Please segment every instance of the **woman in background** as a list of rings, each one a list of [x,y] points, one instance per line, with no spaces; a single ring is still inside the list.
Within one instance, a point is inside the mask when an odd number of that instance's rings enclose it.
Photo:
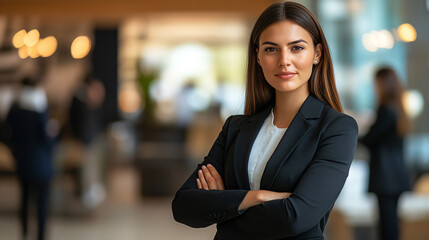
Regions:
[[[371,127],[369,131],[360,141],[369,148],[370,154],[370,162],[369,191],[375,193],[378,199],[379,213],[379,235],[381,240],[399,240],[398,201],[401,193],[410,189],[410,183],[408,173],[404,161],[404,145],[403,141],[404,137],[408,132],[410,127],[410,122],[405,112],[402,100],[403,90],[401,83],[395,71],[389,67],[384,67],[377,71],[375,77],[375,88],[378,101],[378,105],[376,121]]]

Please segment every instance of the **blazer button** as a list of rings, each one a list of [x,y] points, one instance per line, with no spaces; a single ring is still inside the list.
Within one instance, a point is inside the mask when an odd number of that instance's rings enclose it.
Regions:
[[[211,212],[209,212],[206,214],[206,218],[209,220],[212,220],[213,218],[213,216]]]

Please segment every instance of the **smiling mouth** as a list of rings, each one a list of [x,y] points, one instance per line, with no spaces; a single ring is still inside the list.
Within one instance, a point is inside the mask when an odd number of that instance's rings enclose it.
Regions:
[[[295,76],[297,74],[295,73],[277,73],[279,74],[275,74],[275,76],[281,79],[286,80],[287,80]]]

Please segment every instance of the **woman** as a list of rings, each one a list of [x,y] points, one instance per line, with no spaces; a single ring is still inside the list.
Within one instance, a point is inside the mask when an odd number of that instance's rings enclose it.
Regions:
[[[233,116],[227,119],[216,141],[204,161],[177,192],[172,204],[174,217],[177,221],[192,227],[203,227],[217,223],[217,231],[215,239],[323,239],[323,231],[332,207],[344,184],[354,154],[357,138],[357,125],[354,119],[342,113],[341,107],[335,85],[332,64],[327,43],[320,26],[313,14],[301,4],[286,2],[272,5],[263,12],[256,23],[250,37],[246,94],[245,115]]]
[[[397,208],[400,194],[410,189],[409,177],[404,163],[403,152],[404,147],[403,142],[403,138],[408,131],[410,124],[406,114],[402,103],[403,89],[397,75],[393,69],[386,67],[378,70],[375,76],[375,86],[378,102],[377,118],[367,134],[360,141],[370,149],[370,164],[369,191],[375,193],[378,199],[379,207],[379,231],[380,239],[392,240],[399,239],[399,232]]]

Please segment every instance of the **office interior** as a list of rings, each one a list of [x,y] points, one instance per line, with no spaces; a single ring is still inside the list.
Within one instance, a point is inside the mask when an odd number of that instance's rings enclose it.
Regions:
[[[204,229],[192,229],[174,221],[171,211],[171,201],[175,192],[207,153],[217,136],[225,119],[230,115],[243,113],[247,46],[250,32],[257,17],[274,0],[195,1],[78,0],[72,1],[44,0],[0,0],[0,121],[5,119],[19,89],[20,82],[24,74],[38,74],[46,94],[53,125],[59,130],[53,154],[55,170],[46,239],[212,239],[216,230],[214,225]],[[429,28],[429,0],[297,0],[317,15],[328,41],[333,59],[337,87],[345,112],[357,120],[361,136],[367,131],[375,116],[374,71],[381,66],[391,66],[398,72],[406,91],[404,99],[407,113],[412,120],[412,130],[405,138],[405,159],[413,189],[401,196],[399,204],[401,239],[410,240],[429,239],[429,114],[428,106],[429,82],[425,79],[429,74]],[[335,205],[325,232],[326,240],[361,240],[376,239],[377,207],[375,196],[367,192],[369,154],[365,146],[358,145],[346,184]],[[5,143],[0,143],[0,239],[20,239],[18,213],[20,192],[15,173],[13,156]],[[92,134],[90,143],[83,143],[72,138],[70,110],[73,99],[79,93],[88,77],[103,83],[92,92],[100,102],[96,114],[96,126],[89,124],[81,117],[83,132]],[[34,220],[30,225],[30,231],[35,231]]]

